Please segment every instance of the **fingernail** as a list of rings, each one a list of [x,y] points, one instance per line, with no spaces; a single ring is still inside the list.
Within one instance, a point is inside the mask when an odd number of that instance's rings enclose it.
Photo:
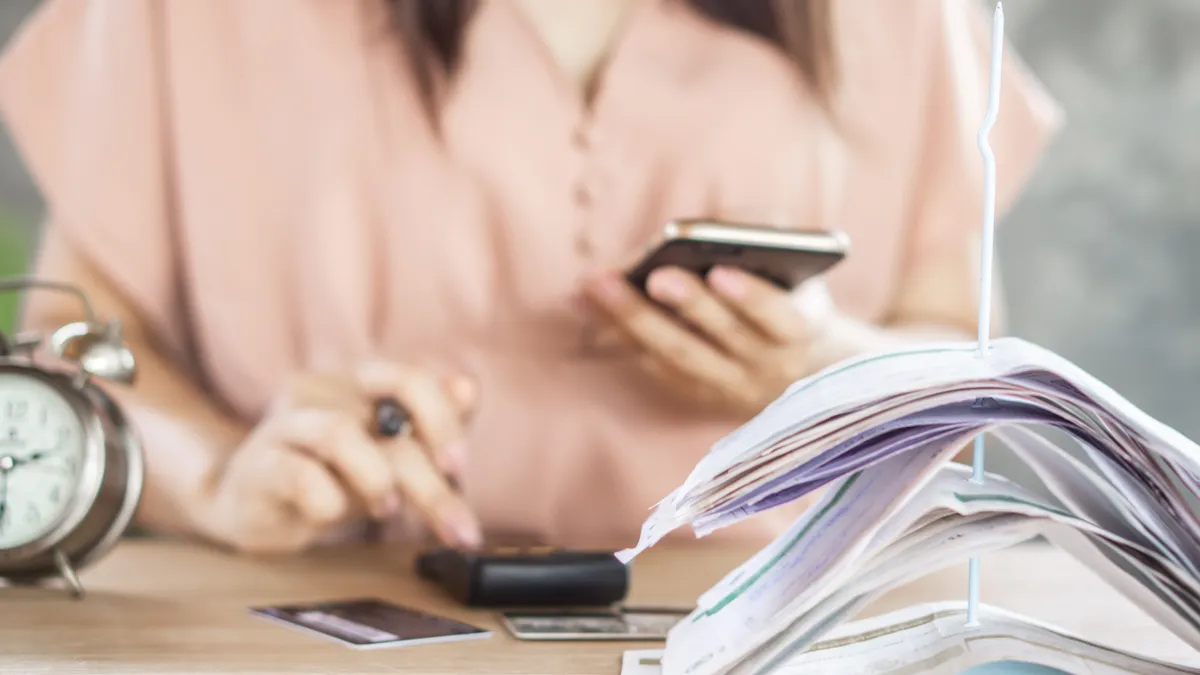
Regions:
[[[615,274],[609,273],[599,277],[592,282],[591,286],[601,298],[607,301],[612,302],[618,301],[625,297],[626,287],[624,280]]]
[[[726,267],[716,267],[708,274],[708,283],[718,292],[728,297],[739,298],[745,294],[746,286],[744,278],[738,270]]]
[[[378,515],[382,517],[388,517],[396,515],[401,510],[401,501],[398,495],[393,494],[388,496],[383,499],[380,505],[380,512]]]
[[[449,444],[445,449],[446,460],[449,465],[446,467],[448,472],[457,475],[461,475],[466,468],[468,461],[469,451],[466,443],[461,441]]]
[[[453,376],[450,380],[448,385],[451,393],[457,403],[468,409],[473,407],[476,399],[477,387],[475,382],[472,378],[465,376]]]
[[[481,529],[478,523],[472,518],[468,516],[455,516],[450,519],[448,524],[461,544],[470,547],[476,547],[481,545],[483,540]]]
[[[648,281],[648,287],[651,294],[657,299],[669,302],[676,302],[684,300],[688,296],[689,289],[685,279],[679,274],[672,270],[658,270],[651,275]]]

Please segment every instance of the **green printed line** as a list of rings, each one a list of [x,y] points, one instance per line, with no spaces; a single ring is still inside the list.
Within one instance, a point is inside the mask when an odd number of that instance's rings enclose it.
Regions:
[[[971,346],[958,347],[923,348],[879,354],[846,364],[840,366],[814,376],[791,393],[797,393],[806,389],[817,383],[829,378],[860,366],[884,360],[917,355],[949,353],[958,353],[974,351],[978,348]]]
[[[987,500],[1031,506],[1044,511],[1069,518],[1078,520],[1079,518],[1076,514],[1044,504],[1006,495],[992,494],[966,495],[958,493],[952,493],[952,496],[961,503],[968,503]]]
[[[696,615],[692,620],[693,624],[701,618],[714,615],[744,593],[772,567],[788,554],[833,507],[839,503],[849,489],[860,477],[861,471],[850,476],[830,500],[828,504],[813,518],[806,525],[788,544],[783,550],[778,553],[767,563],[712,607]]]

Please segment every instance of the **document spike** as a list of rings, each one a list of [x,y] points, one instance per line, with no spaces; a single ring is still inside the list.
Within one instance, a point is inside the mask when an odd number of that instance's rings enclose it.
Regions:
[[[1000,94],[1004,38],[1004,19],[1002,3],[997,1],[993,19],[992,43],[990,65],[990,80],[986,114],[978,135],[978,144],[984,164],[983,220],[981,243],[978,332],[978,346],[980,358],[986,358],[990,329],[993,271],[994,260],[993,245],[994,238],[996,165],[994,154],[989,142],[989,135],[998,115]],[[977,614],[980,589],[980,559],[974,556],[969,563],[967,622],[971,626],[978,623]],[[972,481],[983,482],[985,461],[984,437],[982,433],[974,440]]]

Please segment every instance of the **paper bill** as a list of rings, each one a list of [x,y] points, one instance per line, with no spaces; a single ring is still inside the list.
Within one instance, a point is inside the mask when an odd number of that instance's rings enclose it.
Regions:
[[[969,344],[934,345],[871,355],[844,362],[799,382],[747,424],[714,445],[684,482],[654,508],[635,546],[617,555],[626,562],[676,528],[690,526],[699,537],[820,489],[821,497],[790,529],[703,594],[694,613],[672,629],[661,665],[666,675],[778,672],[824,639],[881,592],[941,565],[1043,535],[1076,557],[1180,637],[1200,650],[1200,447],[1149,416],[1090,375],[1057,355],[1019,339],[993,341],[985,359]],[[993,432],[1032,469],[1049,501],[1002,477],[988,475],[982,484],[969,481],[966,468],[946,465],[970,437]],[[1080,446],[1085,463],[1033,430],[1054,427]],[[1018,651],[1028,648],[1014,634],[988,640]],[[1072,667],[1109,672],[1071,651]]]
[[[1070,675],[1194,675],[1200,672],[1195,666],[1167,663],[1148,656],[1106,646],[1036,620],[988,606],[982,606],[978,626],[967,625],[965,603],[934,603],[909,606],[901,611],[840,625],[810,649],[779,664],[772,672],[781,675],[843,675],[847,673],[882,675],[918,673],[930,675],[962,675],[972,668],[997,663],[1021,663],[1055,669]],[[623,660],[622,675],[663,675],[661,650],[626,651]],[[1011,675],[1022,675],[1026,669],[1014,665]]]

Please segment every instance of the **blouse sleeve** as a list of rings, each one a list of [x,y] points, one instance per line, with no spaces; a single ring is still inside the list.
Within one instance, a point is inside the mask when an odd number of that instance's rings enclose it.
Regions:
[[[978,133],[985,116],[989,88],[992,33],[990,15],[977,0],[930,0],[921,33],[930,37],[919,47],[928,51],[921,60],[929,66],[926,94],[918,104],[926,111],[917,149],[913,218],[910,224],[909,265],[917,265],[949,255],[960,257],[981,230],[983,211],[983,161],[978,145]],[[997,221],[1008,211],[1033,172],[1046,145],[1062,124],[1062,112],[1021,60],[1005,45],[998,116],[989,137],[996,161],[996,203]]]
[[[166,61],[161,45],[160,4],[155,0],[46,0],[17,32],[0,61],[0,112],[46,204],[48,221],[122,291],[154,334],[173,350],[180,348],[178,286],[171,224],[169,152],[162,70]]]

